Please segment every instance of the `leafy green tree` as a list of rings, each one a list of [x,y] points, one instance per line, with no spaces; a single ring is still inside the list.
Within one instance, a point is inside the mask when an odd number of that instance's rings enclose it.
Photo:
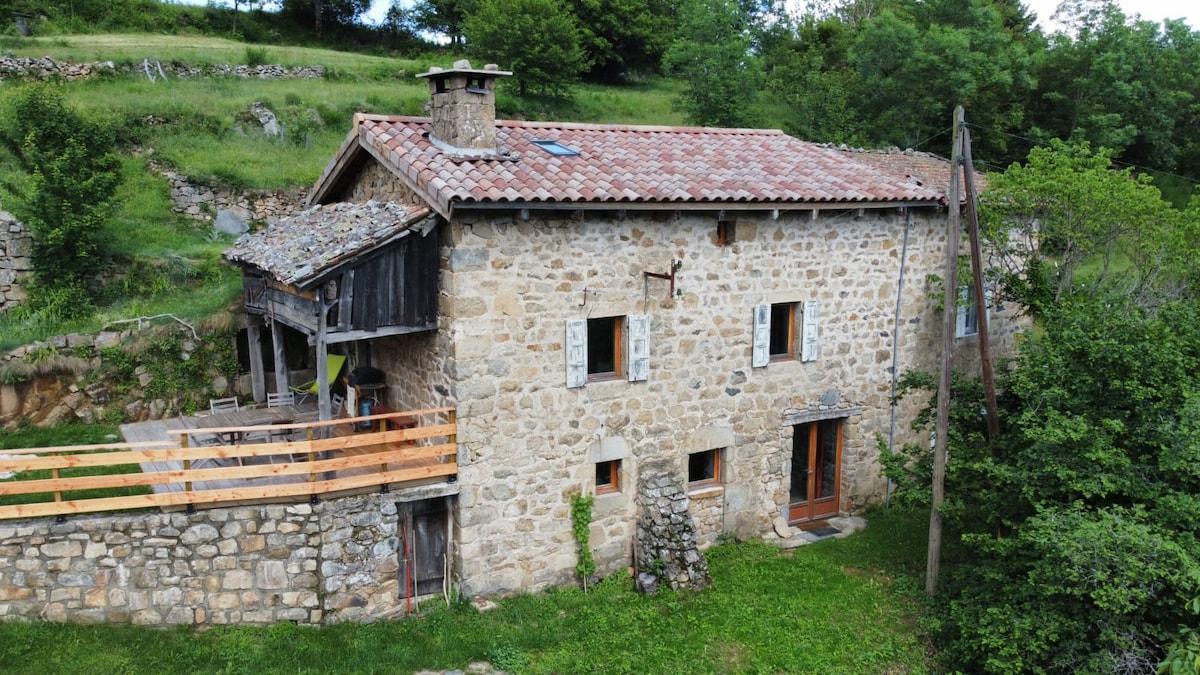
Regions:
[[[512,71],[519,95],[533,94],[560,97],[568,97],[571,84],[577,83],[580,73],[589,65],[580,44],[580,35],[575,20],[561,0],[481,0],[477,10],[466,19],[465,30],[469,52]]]
[[[954,106],[963,104],[972,123],[1003,133],[978,134],[974,139],[976,157],[1005,157],[1010,134],[1024,129],[1024,104],[1035,84],[1032,76],[1035,50],[1024,36],[1015,36],[1005,22],[1005,15],[986,0],[932,0],[928,2],[902,2],[863,22],[850,50],[850,59],[859,79],[853,102],[877,143],[915,148],[944,133],[943,144],[949,145],[949,124]]]
[[[1026,164],[1014,164],[1006,172],[991,175],[981,201],[981,220],[984,232],[1003,267],[1005,292],[1039,317],[1071,297],[1120,292],[1144,305],[1153,304],[1158,298],[1177,296],[1196,269],[1195,246],[1200,243],[1200,210],[1178,211],[1166,203],[1147,176],[1111,169],[1112,153],[1108,150],[1092,151],[1087,144],[1069,145],[1055,140],[1049,147],[1033,149]]]
[[[115,191],[121,180],[119,158],[113,153],[114,133],[108,125],[83,116],[69,106],[54,86],[40,84],[9,90],[0,101],[0,141],[23,173],[15,181],[5,184],[5,206],[29,227],[33,238],[31,259],[34,269],[31,299],[35,304],[57,304],[60,312],[70,314],[86,310],[103,257],[103,227],[115,200]]]
[[[1036,139],[1056,138],[1081,140],[1114,149],[1119,160],[1167,171],[1181,170],[1193,179],[1200,178],[1200,171],[1192,167],[1200,147],[1200,108],[1200,33],[1175,20],[1160,24],[1129,21],[1114,2],[1066,3],[1064,9],[1069,33],[1059,33],[1051,37],[1051,47],[1037,70],[1038,93],[1031,101],[1032,126],[1028,134]]]
[[[851,37],[848,24],[832,17],[818,21],[808,17],[799,27],[794,39],[784,40],[765,55],[766,85],[774,100],[783,104],[783,129],[790,134],[810,141],[858,144],[866,142],[866,135],[861,132],[862,124],[851,102],[853,94],[858,86],[857,72],[846,66],[846,48]]]
[[[412,12],[416,26],[421,29],[444,35],[449,39],[452,47],[457,48],[461,47],[464,41],[464,33],[467,15],[478,4],[477,0],[422,0],[413,5]]]
[[[1031,155],[1029,164],[989,178],[984,213],[995,240],[1020,239],[1033,218],[1044,224],[1047,241],[1031,251],[1044,279],[1017,287],[1013,297],[1036,317],[1038,330],[1019,343],[1018,353],[999,378],[1001,435],[987,442],[979,381],[960,374],[954,379],[944,515],[950,549],[936,617],[938,645],[955,670],[985,673],[1151,672],[1182,636],[1178,627],[1192,620],[1187,609],[1200,591],[1200,386],[1200,306],[1194,289],[1196,211],[1181,212],[1165,225],[1155,219],[1172,217],[1155,189],[1123,172],[1108,169],[1106,154],[1061,145]],[[1122,241],[1131,259],[1155,257],[1160,271],[1148,275],[1143,262],[1129,275],[1074,271],[1071,283],[1060,284],[1051,271],[1065,256],[1103,258],[1105,239]],[[929,449],[923,445],[884,455],[886,471],[898,484],[897,496],[927,503]],[[928,375],[910,375],[905,382],[911,390],[930,389],[933,381]],[[933,414],[928,410],[917,421],[927,426]]]
[[[314,32],[319,38],[328,30],[350,26],[356,23],[361,16],[369,10],[371,0],[280,0],[281,7],[280,14],[298,25],[312,24],[314,28]]]
[[[632,76],[654,73],[660,68],[663,55],[673,36],[674,12],[672,4],[663,0],[571,0],[572,11],[580,28],[582,46],[591,65],[585,76],[587,80],[611,83],[623,81]]]
[[[756,118],[754,107],[763,78],[760,61],[751,48],[751,27],[736,0],[688,0],[680,6],[677,36],[665,55],[664,63],[668,71],[676,74],[685,80],[686,87],[677,101],[690,123],[704,126],[741,127],[753,126]]]

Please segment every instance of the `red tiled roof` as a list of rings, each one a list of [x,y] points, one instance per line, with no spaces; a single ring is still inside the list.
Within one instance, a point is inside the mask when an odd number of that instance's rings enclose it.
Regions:
[[[590,204],[600,203],[618,208],[636,208],[638,203],[674,204],[681,208],[730,204],[762,204],[764,208],[842,203],[933,202],[942,199],[942,192],[907,181],[906,177],[859,161],[844,152],[795,139],[776,130],[724,129],[497,121],[497,144],[509,156],[492,159],[467,159],[447,153],[428,140],[429,118],[359,115],[356,128],[320,179],[312,199],[320,202],[360,144],[446,215],[452,204],[493,204],[511,207],[549,203]],[[551,140],[579,151],[578,156],[555,156],[534,145],[532,140]]]

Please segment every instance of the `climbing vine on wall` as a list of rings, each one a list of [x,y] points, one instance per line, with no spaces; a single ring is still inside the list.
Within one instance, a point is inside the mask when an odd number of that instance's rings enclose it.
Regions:
[[[571,495],[571,508],[572,530],[579,547],[579,560],[576,566],[576,571],[582,581],[585,592],[587,589],[588,580],[596,573],[596,564],[590,546],[590,526],[592,519],[592,510],[594,503],[594,496],[580,494]]]

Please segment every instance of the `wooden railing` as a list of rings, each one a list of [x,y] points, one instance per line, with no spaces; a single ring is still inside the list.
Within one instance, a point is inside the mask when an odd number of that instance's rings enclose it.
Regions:
[[[174,440],[6,450],[0,462],[0,472],[50,471],[51,478],[0,481],[0,496],[39,494],[38,502],[0,506],[0,519],[49,516],[141,508],[207,505],[255,500],[291,500],[371,487],[397,486],[433,478],[457,476],[457,427],[452,407],[331,420],[266,426],[167,430]],[[255,434],[304,436],[302,440],[194,447],[189,438],[202,434]],[[63,499],[63,492],[136,487],[151,487],[152,494]],[[141,464],[141,472],[61,478],[61,470],[83,467],[113,467]],[[362,422],[372,430],[338,434],[330,432],[354,428]],[[396,429],[389,422],[415,426]],[[419,423],[434,418],[436,423]]]

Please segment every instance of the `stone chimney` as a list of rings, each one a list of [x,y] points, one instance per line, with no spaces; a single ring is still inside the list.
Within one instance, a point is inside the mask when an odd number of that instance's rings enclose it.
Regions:
[[[496,64],[488,64],[481,70],[472,69],[468,60],[456,61],[451,69],[445,70],[435,66],[416,77],[428,78],[431,97],[431,140],[444,150],[466,156],[482,157],[496,155],[495,104],[495,83],[498,78],[513,73],[499,70]]]

